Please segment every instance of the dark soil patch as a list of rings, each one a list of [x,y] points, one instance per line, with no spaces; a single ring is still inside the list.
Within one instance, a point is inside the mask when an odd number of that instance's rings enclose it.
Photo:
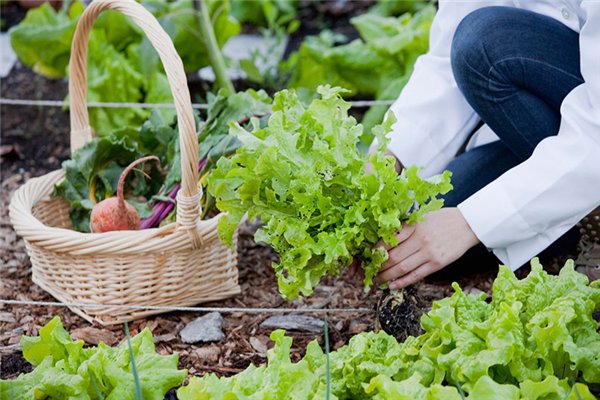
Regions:
[[[382,294],[377,305],[376,319],[375,324],[376,328],[380,329],[393,336],[400,342],[404,341],[408,336],[418,336],[423,333],[420,323],[422,312],[422,306],[421,293],[417,285],[411,285],[402,290],[392,292],[386,289]]]
[[[16,378],[19,374],[31,372],[33,370],[33,366],[27,362],[23,356],[19,353],[16,354],[4,355],[1,356],[0,365],[0,379],[9,379]]]
[[[300,28],[290,36],[289,42],[285,52],[286,59],[293,51],[298,50],[303,40],[307,36],[319,35],[321,31],[327,29],[337,34],[341,34],[347,37],[349,41],[360,37],[359,33],[350,23],[350,19],[355,16],[365,13],[369,7],[376,3],[373,1],[348,1],[333,0],[318,2],[306,1],[301,3],[298,12],[298,16],[301,23]]]
[[[19,5],[15,2],[9,2],[9,4],[2,5],[0,8],[0,14],[2,21],[2,25],[0,31],[4,32],[8,31],[11,27],[16,25],[24,18],[26,14],[26,10]]]
[[[0,109],[0,125],[2,145],[15,145],[15,154],[8,160],[4,158],[0,161],[3,171],[9,170],[13,171],[39,169],[50,170],[58,169],[62,161],[69,157],[69,112],[59,107],[18,106],[3,104]],[[67,81],[62,79],[48,79],[37,75],[19,62],[7,77],[0,80],[0,89],[2,97],[11,99],[50,100],[63,100],[68,91]]]

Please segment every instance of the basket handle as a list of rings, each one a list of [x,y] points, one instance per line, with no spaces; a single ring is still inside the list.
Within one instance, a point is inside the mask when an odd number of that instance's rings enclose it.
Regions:
[[[111,9],[118,11],[132,19],[144,32],[158,53],[165,69],[172,93],[177,114],[181,157],[182,181],[181,188],[178,194],[177,221],[182,229],[188,230],[194,247],[200,246],[202,242],[197,227],[200,217],[200,201],[202,192],[198,185],[198,142],[192,105],[183,64],[170,38],[152,14],[134,0],[94,0],[86,8],[79,21],[73,39],[69,68],[70,78],[69,82],[71,135],[71,152],[76,150],[92,139],[92,135],[87,107],[87,51],[89,36],[94,22],[102,11]]]

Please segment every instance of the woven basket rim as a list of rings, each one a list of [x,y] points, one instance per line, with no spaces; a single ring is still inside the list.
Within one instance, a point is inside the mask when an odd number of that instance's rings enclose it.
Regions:
[[[15,231],[26,240],[52,251],[84,255],[108,255],[146,253],[172,251],[174,246],[168,246],[169,243],[177,246],[176,251],[191,250],[192,246],[187,231],[180,228],[177,222],[173,222],[163,227],[132,231],[119,231],[100,233],[87,233],[59,227],[54,227],[46,225],[32,214],[32,210],[39,202],[51,199],[54,185],[64,181],[65,172],[59,169],[29,180],[18,189],[14,193],[9,206],[9,215]],[[220,213],[209,219],[198,221],[198,229],[204,236],[207,241],[216,236],[216,225],[224,214]],[[126,240],[132,240],[131,246],[123,245]],[[53,243],[58,241],[59,237],[61,243]],[[100,246],[100,250],[93,249]],[[64,244],[70,241],[74,243]]]

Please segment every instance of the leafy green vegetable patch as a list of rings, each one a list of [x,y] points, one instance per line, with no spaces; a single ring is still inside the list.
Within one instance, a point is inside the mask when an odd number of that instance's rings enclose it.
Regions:
[[[59,317],[54,317],[39,333],[39,337],[22,337],[21,345],[25,359],[36,367],[31,373],[20,375],[16,380],[0,380],[1,400],[63,399],[84,400],[99,399],[98,391],[104,400],[135,400],[134,374],[128,344],[124,343],[114,349],[101,342],[97,347],[83,348],[83,341],[73,341],[63,327]],[[163,356],[156,354],[151,332],[147,328],[130,340],[144,400],[163,400],[167,390],[182,384],[187,374],[187,370],[177,370],[178,355]]]
[[[360,34],[361,38],[347,43],[335,45],[346,40],[345,36],[335,35],[330,31],[323,31],[317,36],[306,38],[298,52],[291,56],[287,63],[294,67],[289,87],[298,89],[304,99],[314,96],[317,86],[327,84],[349,88],[349,95],[359,94],[372,96],[377,100],[395,100],[411,75],[417,58],[428,51],[429,45],[429,32],[436,10],[435,5],[427,4],[413,15],[407,13],[399,17],[386,17],[370,13],[357,16],[350,21]],[[371,128],[382,121],[388,106],[372,106],[362,120],[365,130],[361,145],[363,151],[372,140]]]
[[[502,267],[493,287],[493,301],[485,302],[485,294],[465,296],[456,283],[454,295],[434,303],[431,311],[422,317],[423,336],[409,338],[402,344],[383,332],[367,332],[354,336],[347,345],[330,354],[331,399],[424,400],[460,400],[464,397],[475,400],[594,400],[586,384],[600,383],[600,336],[597,323],[592,317],[593,309],[600,309],[600,281],[587,285],[587,278],[574,270],[572,262],[567,263],[558,276],[547,275],[537,260],[532,260],[532,273],[520,281],[507,267]],[[326,399],[326,357],[316,340],[308,345],[304,359],[294,364],[289,357],[292,340],[280,330],[271,334],[276,346],[268,352],[268,366],[251,367],[232,377],[219,379],[213,373],[200,378],[192,377],[188,386],[178,389],[179,400],[243,400]]]
[[[127,17],[116,11],[111,10],[102,13],[94,24],[88,46],[88,102],[172,103],[172,96],[166,75],[156,51],[140,29]],[[77,24],[85,8],[82,1],[64,1],[62,9],[55,11],[47,2],[38,8],[29,10],[25,19],[10,30],[11,45],[19,58],[24,64],[32,67],[36,73],[53,78],[66,76],[73,38]],[[173,2],[162,0],[144,0],[140,2],[155,16],[172,39],[178,53],[182,59],[186,72],[194,72],[208,64],[207,51],[200,35],[192,0],[180,0]],[[99,135],[105,135],[123,126],[139,126],[149,117],[150,111],[139,108],[90,108],[90,124]],[[241,29],[239,22],[230,14],[230,3],[226,0],[206,0],[218,44],[221,48],[229,38],[239,33]],[[160,112],[170,124],[175,116],[175,109],[165,109]]]

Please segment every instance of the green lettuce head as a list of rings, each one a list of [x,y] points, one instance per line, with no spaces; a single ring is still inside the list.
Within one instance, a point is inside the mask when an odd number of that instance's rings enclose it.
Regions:
[[[427,212],[441,208],[443,201],[436,196],[451,191],[450,172],[427,179],[421,179],[415,166],[406,168],[399,176],[394,169],[395,159],[384,154],[388,141],[386,137],[395,121],[392,113],[383,125],[376,126],[373,130],[379,141],[379,146],[373,154],[364,155],[356,148],[364,129],[348,112],[351,105],[341,98],[344,89],[327,85],[317,88],[321,96],[305,108],[294,91],[281,91],[275,95],[272,114],[266,127],[260,129],[257,120],[251,133],[236,124],[231,124],[230,133],[243,144],[232,158],[221,158],[208,180],[208,191],[217,199],[217,207],[227,214],[219,222],[219,237],[231,246],[233,231],[247,212],[250,218],[260,215],[264,226],[256,232],[255,239],[272,245],[280,256],[280,264],[274,264],[281,294],[288,299],[309,294],[324,275],[339,275],[343,267],[350,265],[354,257],[359,258],[365,271],[365,290],[369,289],[373,278],[387,258],[387,251],[372,248],[381,238],[390,245],[398,244],[394,234],[403,224],[421,221]],[[364,171],[367,163],[374,165],[371,174]]]

